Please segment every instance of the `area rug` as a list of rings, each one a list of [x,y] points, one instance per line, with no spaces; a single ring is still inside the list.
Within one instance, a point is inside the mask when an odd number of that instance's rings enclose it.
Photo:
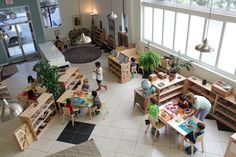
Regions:
[[[14,74],[18,72],[17,66],[14,64],[10,64],[12,65],[7,65],[3,67],[2,67],[1,71],[1,75],[0,79],[2,80],[6,79],[10,77]]]
[[[101,157],[101,154],[93,139],[90,140],[80,144],[66,149],[50,155],[46,157]]]
[[[57,141],[65,142],[75,144],[79,144],[88,140],[95,126],[95,124],[84,123],[80,122],[74,122],[74,126],[72,126],[72,122],[70,121],[64,129],[58,138]]]
[[[100,57],[102,55],[102,51],[98,48],[93,45],[78,45],[80,46],[73,47],[69,49],[62,53],[65,57],[66,61],[69,61],[71,63],[88,63],[93,61]]]

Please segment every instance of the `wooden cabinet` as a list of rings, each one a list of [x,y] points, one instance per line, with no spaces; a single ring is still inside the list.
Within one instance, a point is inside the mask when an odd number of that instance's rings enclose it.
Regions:
[[[152,82],[152,84],[156,89],[157,97],[157,101],[159,105],[162,105],[169,101],[175,101],[180,98],[178,97],[183,94],[185,89],[184,90],[185,80],[186,78],[180,75],[181,74],[176,74],[176,78],[170,81],[169,80],[169,75],[167,78],[163,79],[159,79],[156,81]]]
[[[66,70],[65,74],[64,74],[60,76],[58,81],[61,83],[62,89],[64,91],[69,89],[71,90],[75,89],[78,85],[80,85],[83,78],[83,75],[81,75],[78,67],[70,67],[70,68]]]
[[[115,39],[113,36],[108,36],[107,40],[103,43],[106,45],[109,50],[112,50],[116,48]]]
[[[118,46],[123,46],[128,47],[128,34],[127,33],[119,32],[118,33]]]
[[[0,82],[0,98],[11,99],[10,92],[9,94],[8,88],[6,84],[2,82]]]
[[[77,38],[83,33],[87,36],[89,35],[89,30],[85,28],[81,28],[83,29],[73,30],[72,29],[69,33],[69,36],[71,45],[77,45],[75,43]]]
[[[134,89],[134,108],[137,104],[140,105],[140,108],[145,114],[148,113],[149,109],[150,99],[151,98],[157,99],[156,98],[157,93],[152,94],[147,97],[144,97],[143,94],[143,90],[141,87],[139,88]]]
[[[35,140],[39,139],[38,138],[42,133],[48,125],[52,117],[55,113],[56,111],[56,107],[54,99],[52,94],[50,93],[42,93],[42,95],[38,98],[37,99],[37,103],[36,107],[34,103],[32,103],[20,116],[20,118],[22,122],[27,124],[29,127],[32,133]]]
[[[105,31],[101,29],[95,28],[93,36],[93,42],[96,44],[100,46],[102,46],[104,42],[106,39],[106,32]]]
[[[198,95],[201,95],[207,98],[211,102],[212,106],[211,110],[209,114],[214,118],[232,129],[235,131],[236,131],[236,125],[235,127],[236,121],[236,103],[235,96],[233,95],[229,95],[231,96],[224,97],[216,93],[211,91],[212,87],[212,84],[208,83],[206,85],[202,85],[202,79],[199,78],[195,76],[191,76],[193,77],[189,77],[187,83],[187,87],[188,91],[190,91]]]
[[[130,71],[130,64],[128,63],[122,63],[120,64],[118,59],[112,56],[108,56],[108,62],[109,70],[113,72],[114,74],[118,76],[119,80],[119,82],[123,83],[129,81],[131,76]]]

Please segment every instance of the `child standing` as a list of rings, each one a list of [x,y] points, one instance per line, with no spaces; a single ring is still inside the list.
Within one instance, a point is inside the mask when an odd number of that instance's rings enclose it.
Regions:
[[[101,63],[100,62],[96,62],[95,65],[96,69],[94,71],[96,74],[96,79],[98,87],[97,91],[102,89],[102,87],[104,87],[106,91],[107,87],[108,86],[104,85],[101,84],[103,79],[103,70],[101,66]]]
[[[87,78],[86,77],[83,81],[83,84],[81,90],[85,92],[89,92],[89,83],[88,85],[89,82]]]

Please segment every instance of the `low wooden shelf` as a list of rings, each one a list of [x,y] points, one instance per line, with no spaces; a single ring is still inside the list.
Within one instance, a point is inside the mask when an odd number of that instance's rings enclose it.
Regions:
[[[26,123],[29,127],[35,140],[37,140],[42,133],[48,125],[48,124],[50,121],[52,116],[56,111],[56,107],[54,99],[52,94],[48,93],[42,93],[42,94],[37,100],[37,105],[35,106],[33,102],[20,116],[21,121],[24,123]]]
[[[0,98],[11,99],[10,93],[9,93],[8,89],[7,84],[6,84],[2,82],[0,82]]]
[[[109,70],[114,73],[114,74],[118,76],[119,82],[123,83],[129,81],[131,77],[130,70],[130,64],[128,63],[119,63],[119,61],[116,57],[110,56],[108,56],[108,62]]]
[[[198,95],[201,95],[207,98],[208,98],[212,105],[212,109],[210,113],[211,116],[222,123],[229,127],[235,131],[236,131],[236,125],[235,127],[236,121],[236,102],[235,97],[234,95],[230,95],[226,97],[224,97],[210,90],[213,88],[211,88],[212,84],[208,83],[206,85],[202,85],[202,79],[195,76],[192,76],[187,79],[187,91],[190,91]]]
[[[123,46],[128,47],[128,34],[127,33],[119,32],[118,33],[118,46]]]
[[[81,75],[78,67],[70,67],[70,68],[66,70],[65,74],[64,74],[60,76],[58,81],[61,83],[62,90],[64,91],[70,89],[68,90],[72,90],[74,89],[79,85],[80,85],[83,78],[83,75]]]
[[[106,32],[105,31],[101,29],[95,28],[93,35],[93,42],[98,45],[101,46],[103,45],[105,40],[106,40]]]

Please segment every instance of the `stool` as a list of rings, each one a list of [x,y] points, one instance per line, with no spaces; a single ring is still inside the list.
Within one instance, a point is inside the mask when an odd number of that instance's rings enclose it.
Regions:
[[[235,144],[236,144],[236,133],[234,133],[230,138],[228,143],[227,148],[225,152],[224,157],[233,157],[234,156],[232,150],[231,152],[231,147],[232,143]]]

